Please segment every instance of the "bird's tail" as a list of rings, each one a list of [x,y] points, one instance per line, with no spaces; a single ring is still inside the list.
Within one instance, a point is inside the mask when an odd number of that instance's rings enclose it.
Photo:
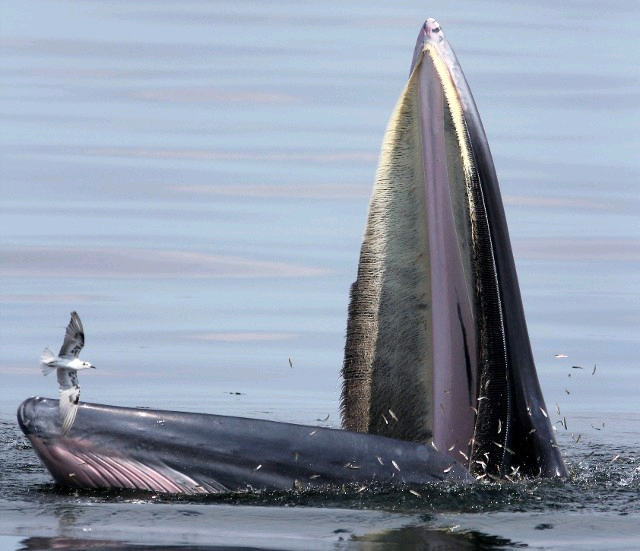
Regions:
[[[40,357],[41,367],[42,371],[45,376],[55,369],[55,367],[49,364],[56,358],[54,354],[47,346],[42,353]]]

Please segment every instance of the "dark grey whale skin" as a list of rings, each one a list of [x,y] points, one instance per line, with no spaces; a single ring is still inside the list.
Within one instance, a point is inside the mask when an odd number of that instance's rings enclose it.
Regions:
[[[18,408],[18,421],[22,430],[55,480],[65,486],[81,488],[131,488],[161,492],[194,494],[244,491],[305,489],[355,484],[376,484],[398,486],[416,486],[445,480],[458,483],[470,482],[474,480],[465,467],[430,446],[372,435],[341,430],[237,417],[120,407],[95,404],[80,404],[76,422],[64,437],[60,433],[58,400],[36,397],[25,400]]]

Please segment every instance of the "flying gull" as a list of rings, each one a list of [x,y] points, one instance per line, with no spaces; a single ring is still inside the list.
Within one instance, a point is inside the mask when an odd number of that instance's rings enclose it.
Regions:
[[[59,384],[60,396],[59,402],[61,422],[61,434],[66,434],[73,424],[76,416],[80,394],[80,387],[78,383],[77,370],[96,368],[90,363],[77,358],[84,345],[84,332],[82,323],[77,313],[73,311],[68,325],[66,329],[64,341],[57,357],[47,346],[40,357],[42,371],[45,376],[57,368],[57,379]]]

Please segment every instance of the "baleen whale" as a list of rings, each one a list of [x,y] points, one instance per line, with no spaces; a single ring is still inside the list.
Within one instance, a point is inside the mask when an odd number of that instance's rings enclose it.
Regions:
[[[534,364],[498,180],[482,123],[463,72],[438,22],[429,18],[420,30],[407,83],[394,110],[385,133],[360,254],[357,277],[350,292],[341,402],[343,429],[333,429],[235,417],[81,403],[72,429],[62,435],[57,400],[30,397],[18,409],[18,423],[54,479],[62,485],[78,488],[127,488],[176,493],[200,493],[317,488],[348,484],[418,485],[439,481],[470,482],[480,478],[564,477],[568,474],[555,440]]]

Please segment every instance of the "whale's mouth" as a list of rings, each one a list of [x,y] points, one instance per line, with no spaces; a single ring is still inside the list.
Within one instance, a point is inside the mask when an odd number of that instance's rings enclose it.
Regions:
[[[56,481],[67,486],[90,488],[118,487],[177,493],[299,489],[374,483],[409,486],[441,481],[470,482],[476,477],[563,476],[568,475],[555,441],[535,370],[500,191],[485,133],[465,77],[438,23],[428,19],[418,37],[410,78],[395,108],[384,139],[355,283],[351,290],[343,373],[342,414],[345,431],[261,420],[79,403],[77,419],[68,434],[61,435],[59,400],[29,398],[18,409],[18,422]]]
[[[390,120],[382,148],[356,280],[352,287],[343,370],[344,383],[342,401],[344,428],[433,444],[436,448],[465,463],[476,475],[506,476],[517,474],[558,476],[566,473],[547,417],[533,361],[498,182],[483,127],[472,96],[458,62],[438,23],[430,19],[424,24],[417,41],[410,77]]]

